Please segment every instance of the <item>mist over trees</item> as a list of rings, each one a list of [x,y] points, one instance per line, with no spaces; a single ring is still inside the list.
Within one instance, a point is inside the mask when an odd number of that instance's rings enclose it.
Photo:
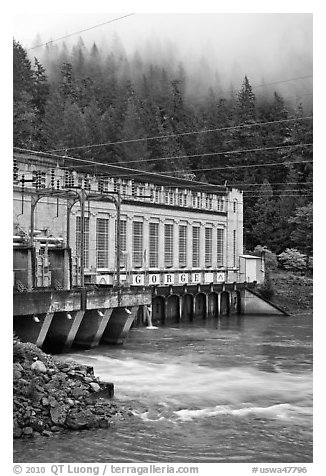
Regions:
[[[102,51],[95,43],[88,49],[80,38],[72,48],[48,44],[39,59],[31,60],[18,41],[13,42],[14,93],[14,147],[57,153],[156,172],[167,172],[172,175],[236,187],[244,191],[244,239],[246,249],[251,250],[258,245],[266,246],[277,254],[292,246],[307,254],[312,254],[312,145],[312,129],[311,110],[304,110],[300,103],[294,106],[278,93],[256,95],[248,77],[244,76],[241,88],[237,92],[231,84],[228,91],[223,91],[217,87],[203,88],[199,96],[189,93],[189,84],[192,80],[181,62],[150,63],[136,53],[128,58],[118,38],[110,51]],[[204,60],[197,67],[205,68]]]

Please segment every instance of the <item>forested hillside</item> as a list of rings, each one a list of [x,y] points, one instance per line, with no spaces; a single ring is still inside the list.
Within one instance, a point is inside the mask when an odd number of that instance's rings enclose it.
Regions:
[[[80,39],[73,48],[53,46],[46,47],[42,54],[42,60],[30,59],[20,43],[14,40],[13,49],[14,65],[14,146],[26,149],[48,151],[52,153],[90,159],[104,163],[117,163],[128,167],[186,177],[217,184],[233,185],[244,191],[244,236],[246,250],[253,250],[256,245],[265,246],[277,254],[288,248],[295,248],[305,254],[312,255],[312,111],[303,109],[300,103],[295,104],[276,92],[267,95],[252,86],[246,75],[239,90],[231,86],[227,92],[217,88],[203,89],[200,96],[191,94],[188,87],[190,79],[183,65],[155,64],[145,61],[138,54],[128,58],[121,47],[103,52],[95,44],[88,50]]]

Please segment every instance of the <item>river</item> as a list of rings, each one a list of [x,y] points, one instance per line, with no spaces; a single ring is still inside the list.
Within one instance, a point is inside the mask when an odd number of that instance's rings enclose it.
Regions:
[[[153,329],[133,328],[123,346],[102,346],[86,351],[74,351],[61,357],[93,366],[97,375],[104,381],[115,382],[115,399],[131,410],[125,420],[116,423],[109,428],[80,432],[69,432],[51,437],[26,440],[14,440],[14,461],[58,463],[79,462],[126,462],[213,463],[262,462],[297,463],[312,462],[312,314],[292,316],[232,316]]]

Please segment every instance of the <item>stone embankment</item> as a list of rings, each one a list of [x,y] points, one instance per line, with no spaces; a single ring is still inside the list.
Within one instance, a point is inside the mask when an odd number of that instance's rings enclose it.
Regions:
[[[14,339],[13,354],[14,359],[13,370],[13,405],[14,415],[13,428],[14,438],[40,436],[38,435],[50,436],[55,433],[65,430],[80,430],[94,428],[108,428],[111,422],[122,417],[122,410],[110,399],[113,395],[113,384],[102,383],[94,374],[93,368],[72,362],[64,362],[46,354],[33,344],[20,342],[18,339]]]

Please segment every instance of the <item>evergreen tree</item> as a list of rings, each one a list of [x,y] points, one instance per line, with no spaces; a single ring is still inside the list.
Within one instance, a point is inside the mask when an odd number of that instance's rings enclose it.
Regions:
[[[13,136],[14,146],[32,148],[34,147],[34,128],[36,112],[33,101],[34,78],[30,60],[28,59],[27,54],[23,47],[15,40],[13,40]]]

